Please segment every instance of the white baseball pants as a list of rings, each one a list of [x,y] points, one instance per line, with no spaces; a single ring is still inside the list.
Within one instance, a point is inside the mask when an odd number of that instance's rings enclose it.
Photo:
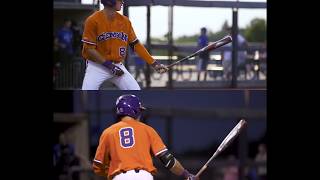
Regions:
[[[116,76],[111,73],[107,68],[100,64],[94,62],[90,60],[87,60],[87,64],[85,76],[83,81],[82,90],[99,90],[99,89],[101,85],[104,81],[109,80],[114,84],[121,90],[141,90],[141,89],[137,82],[134,78],[128,71],[122,63],[115,63],[113,64],[117,66],[123,70],[124,74],[120,76]]]
[[[153,180],[153,176],[147,171],[143,170],[139,170],[139,172],[135,172],[135,170],[131,170],[124,173],[119,174],[112,179],[114,180]]]

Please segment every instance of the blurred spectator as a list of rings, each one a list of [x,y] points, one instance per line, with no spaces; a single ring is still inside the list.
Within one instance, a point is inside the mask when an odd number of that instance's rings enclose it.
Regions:
[[[245,71],[245,76],[250,70],[250,66],[251,65],[247,64],[247,54],[246,50],[240,50],[238,51],[237,66],[237,76],[239,76],[241,71]],[[222,56],[223,60],[224,74],[226,79],[229,80],[231,79],[232,71],[232,50],[228,51],[224,51],[223,55]],[[245,38],[239,32],[237,36],[238,40],[238,47],[241,48],[247,48],[248,46],[248,44]],[[232,33],[232,29],[233,28],[229,27],[225,30],[230,34]],[[228,44],[227,43],[226,47],[232,47],[232,43]]]
[[[54,35],[53,40],[54,38],[53,45],[53,57],[54,63],[55,65],[60,63],[60,53],[59,42],[58,38]]]
[[[228,165],[225,167],[223,172],[224,172],[223,180],[238,180],[239,172],[238,173],[238,168],[236,158],[232,155],[228,157],[227,161]]]
[[[238,51],[237,68],[238,68],[237,75],[238,77],[240,74],[240,70],[245,71],[245,77],[250,70],[250,66],[251,65],[247,64],[247,52],[245,50],[242,50]],[[237,37],[238,39],[238,47],[241,48],[246,48],[248,46],[247,42],[243,36],[242,36],[239,32]],[[246,80],[246,77],[245,78]]]
[[[262,51],[260,55],[260,72],[262,72],[266,77],[267,69],[267,62],[266,64],[267,56],[267,50],[263,51]],[[264,46],[262,47],[266,49],[267,47],[265,46],[267,46],[265,42],[263,45]]]
[[[246,167],[245,173],[246,175],[247,180],[259,180],[258,178],[257,171],[255,167]]]
[[[133,56],[135,63],[135,79],[139,80],[138,79],[138,78],[140,75],[140,73],[144,74],[144,71],[145,61],[144,61],[139,57],[137,55],[133,55]]]
[[[204,80],[206,80],[207,72],[207,67],[209,60],[209,53],[207,50],[199,55],[198,66],[197,64],[198,74],[198,81],[200,80],[200,76],[201,72],[204,72]],[[200,49],[208,45],[208,41],[207,30],[204,26],[202,29],[201,27],[201,34],[198,39],[198,49]]]
[[[76,21],[72,21],[71,29],[73,34],[73,44],[72,44],[74,52],[75,55],[80,56],[80,54],[82,47],[81,49],[82,44],[81,40],[82,38],[82,34],[81,29]]]
[[[255,158],[255,162],[258,163],[262,163],[260,164],[259,164],[257,169],[257,173],[259,177],[259,180],[266,180],[267,171],[267,167],[266,164],[262,164],[267,162],[267,150],[266,145],[262,143],[263,144],[259,144],[258,148],[258,152]]]
[[[74,169],[80,169],[77,167],[80,167],[80,162],[79,157],[75,156],[74,146],[68,143],[67,143],[65,135],[62,132],[59,137],[59,143],[54,146],[54,157],[53,161],[54,165],[54,171],[55,179],[60,180],[80,180],[79,171],[71,171]]]
[[[227,50],[228,51],[224,51],[222,55],[222,62],[224,74],[224,79],[229,80],[231,80],[232,74],[232,55],[231,51]],[[232,45],[231,44],[227,44],[227,45],[224,46],[226,47],[232,47]]]
[[[224,173],[224,177],[223,180],[238,180],[238,175],[239,177],[238,172],[238,167],[236,166],[230,166],[226,168]]]
[[[74,52],[73,47],[73,32],[71,28],[72,24],[71,20],[67,19],[66,19],[62,28],[58,30],[58,31],[57,35],[60,47],[63,53],[63,55],[68,57],[72,56]]]
[[[53,84],[55,88],[55,83],[58,75],[60,64],[60,56],[59,43],[58,39],[54,34],[53,49]]]
[[[59,42],[60,56],[61,64],[59,74],[59,79],[61,78],[61,81],[59,80],[63,87],[69,87],[72,82],[73,77],[72,76],[72,72],[69,67],[72,67],[74,53],[73,44],[73,38],[74,40],[73,33],[71,27],[72,23],[70,19],[66,19],[62,28],[58,30],[57,34],[58,42]]]

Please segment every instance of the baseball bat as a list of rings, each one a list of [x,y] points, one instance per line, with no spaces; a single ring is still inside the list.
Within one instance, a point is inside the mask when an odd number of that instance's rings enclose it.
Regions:
[[[175,65],[183,61],[198,55],[203,52],[207,51],[214,50],[231,42],[232,42],[232,37],[228,35],[221,39],[212,43],[205,47],[204,47],[201,49],[192,54],[177,61],[167,66],[167,68],[170,68]]]
[[[219,146],[215,152],[211,157],[204,165],[199,171],[196,175],[196,177],[199,177],[202,172],[207,168],[208,164],[230,144],[240,133],[240,132],[243,128],[245,126],[246,122],[245,120],[241,119],[239,122],[230,132],[225,138]]]

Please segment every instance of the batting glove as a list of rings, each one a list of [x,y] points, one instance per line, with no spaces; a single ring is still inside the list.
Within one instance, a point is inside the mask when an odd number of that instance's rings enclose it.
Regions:
[[[164,65],[160,63],[157,61],[156,61],[150,65],[154,68],[154,70],[161,74],[162,73],[164,73],[168,71],[168,68]]]
[[[107,60],[102,64],[102,65],[109,69],[113,75],[120,76],[124,74],[125,73],[121,70],[122,69],[112,63],[111,61]]]
[[[182,174],[182,175],[185,179],[186,180],[199,180],[199,178],[194,175],[190,173],[186,170],[184,170]]]

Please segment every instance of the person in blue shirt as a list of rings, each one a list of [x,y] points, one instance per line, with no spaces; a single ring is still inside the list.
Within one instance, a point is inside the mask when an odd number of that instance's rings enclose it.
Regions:
[[[70,87],[72,84],[73,76],[71,68],[73,65],[74,54],[73,43],[74,36],[71,26],[72,28],[72,21],[68,19],[66,19],[62,28],[60,28],[57,32],[57,37],[59,46],[60,54],[60,60],[61,64],[59,72],[59,82],[60,86],[65,87],[63,88]]]
[[[146,61],[144,61],[139,57],[137,55],[133,55],[133,57],[135,61],[135,73],[136,71],[135,75],[135,79],[138,79],[140,76],[140,81],[141,79],[140,75],[141,73],[144,74],[145,62]]]
[[[198,66],[197,65],[198,73],[198,81],[200,80],[200,76],[201,72],[204,72],[204,80],[206,80],[207,72],[208,71],[206,71],[209,60],[209,52],[205,51],[207,52],[204,52],[199,55]],[[198,39],[198,49],[200,49],[208,45],[208,41],[207,30],[204,26],[202,29],[201,27],[201,34]]]
[[[60,46],[60,47],[63,51],[69,55],[72,55],[73,53],[73,32],[71,28],[72,24],[72,21],[68,19],[66,19],[62,28],[58,30],[57,35]]]

